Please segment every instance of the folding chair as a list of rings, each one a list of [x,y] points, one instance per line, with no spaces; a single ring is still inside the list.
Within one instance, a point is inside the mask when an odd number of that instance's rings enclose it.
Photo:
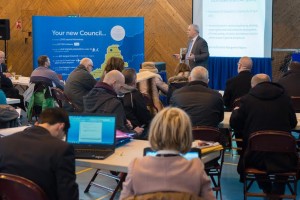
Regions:
[[[224,149],[220,151],[220,156],[217,163],[216,161],[213,165],[214,166],[207,166],[206,165],[205,170],[208,176],[210,176],[211,180],[213,184],[213,189],[216,193],[216,198],[218,198],[218,194],[220,191],[220,199],[222,200],[221,180],[221,176],[224,159],[224,155],[225,151]],[[193,136],[194,140],[200,139],[200,140],[217,142],[222,143],[222,134],[218,128],[211,127],[205,126],[196,126],[198,127],[193,127]]]
[[[260,170],[253,168],[245,167],[244,174],[244,198],[245,200],[249,197],[267,197],[285,198],[292,199],[296,200],[297,190],[297,176],[298,169],[293,170],[286,172],[269,172],[265,170]],[[296,142],[292,135],[288,132],[278,131],[266,130],[252,133],[249,138],[248,143],[247,152],[259,152],[280,153],[295,154],[295,158],[298,158],[297,162],[299,161],[296,148]],[[277,194],[267,194],[263,192],[260,193],[256,192],[250,192],[251,187],[254,182],[258,180],[257,176],[263,177],[261,176],[267,177],[263,179],[260,178],[260,181],[272,183],[286,183],[291,194],[275,195]],[[285,181],[276,179],[276,176],[286,177]],[[245,159],[247,159],[246,156],[245,154]]]
[[[31,181],[25,178],[18,176],[10,174],[0,173],[0,199],[15,199],[30,200],[34,199],[35,200],[46,200],[48,199],[45,193],[44,192],[38,185]]]

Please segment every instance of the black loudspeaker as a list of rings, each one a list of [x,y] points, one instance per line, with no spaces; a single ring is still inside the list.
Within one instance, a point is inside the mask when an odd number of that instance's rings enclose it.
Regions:
[[[9,40],[10,38],[10,24],[9,19],[0,19],[0,40]]]

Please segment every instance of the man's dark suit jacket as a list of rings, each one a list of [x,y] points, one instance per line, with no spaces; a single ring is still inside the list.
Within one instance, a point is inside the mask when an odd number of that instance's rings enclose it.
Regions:
[[[252,75],[250,71],[241,71],[238,75],[228,80],[227,80],[225,89],[223,97],[225,108],[226,106],[227,110],[232,110],[233,108],[233,103],[235,99],[239,98],[248,93],[251,88],[251,83]]]
[[[195,55],[195,61],[193,60],[189,60],[189,64],[191,68],[191,69],[197,66],[202,66],[206,68],[208,68],[208,60],[209,54],[208,45],[206,41],[202,38],[199,36],[198,36],[195,41],[193,47],[191,51],[191,53]]]
[[[287,72],[287,73],[283,75],[283,77],[279,79],[278,83],[284,87],[286,91],[289,96],[300,96],[300,69],[298,70],[291,70]]]
[[[224,106],[221,94],[218,92],[208,88],[207,84],[201,81],[193,81],[188,83],[188,85],[174,91],[170,100],[170,105],[181,108],[190,116],[193,126],[208,126],[217,127],[219,123],[223,120],[224,116]]]
[[[35,126],[26,129],[23,131],[0,139],[0,172],[13,174],[21,176],[31,180],[40,186],[44,191],[50,200],[58,199],[61,200],[78,200],[78,185],[76,184],[75,165],[74,150],[72,146],[50,135],[49,131],[39,126]]]
[[[5,63],[1,63],[0,66],[1,67],[0,72],[4,73],[7,72],[8,72],[7,65]]]

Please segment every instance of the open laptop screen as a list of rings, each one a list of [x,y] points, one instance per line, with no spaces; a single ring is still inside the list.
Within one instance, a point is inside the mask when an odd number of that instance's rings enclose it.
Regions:
[[[67,135],[67,142],[76,145],[86,145],[84,144],[93,145],[114,145],[115,141],[115,136],[116,132],[115,128],[116,124],[116,117],[112,115],[94,114],[89,114],[91,113],[85,114],[82,113],[78,114],[73,113],[69,115],[70,123],[70,128]]]

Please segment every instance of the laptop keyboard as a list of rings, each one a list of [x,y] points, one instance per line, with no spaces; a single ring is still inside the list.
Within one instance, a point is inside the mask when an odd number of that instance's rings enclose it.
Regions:
[[[104,159],[113,153],[113,150],[109,149],[75,149],[75,157],[78,158],[95,159]]]

